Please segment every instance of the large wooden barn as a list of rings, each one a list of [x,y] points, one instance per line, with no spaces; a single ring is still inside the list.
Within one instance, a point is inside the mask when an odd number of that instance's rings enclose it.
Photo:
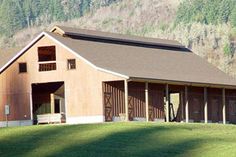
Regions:
[[[224,123],[236,123],[236,81],[183,46],[175,41],[130,36],[56,26],[49,32],[43,32],[39,35],[21,51],[17,53],[2,53],[0,57],[0,126],[6,126],[6,117],[10,126],[21,125],[30,125],[40,122],[61,122],[70,124],[79,123],[91,123],[117,121],[142,121],[169,122],[173,121],[182,122]],[[6,107],[7,104],[10,109],[8,115],[5,115]]]

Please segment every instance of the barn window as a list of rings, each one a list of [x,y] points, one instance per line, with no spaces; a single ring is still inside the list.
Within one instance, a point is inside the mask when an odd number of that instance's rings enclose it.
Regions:
[[[19,73],[23,73],[27,72],[27,64],[25,63],[19,63]]]
[[[43,47],[38,47],[38,57],[39,67],[39,71],[47,71],[56,70],[56,50],[55,46],[45,46]]]
[[[76,69],[76,60],[74,59],[68,59],[67,62],[67,66],[68,70],[75,69]]]
[[[38,50],[38,60],[39,62],[50,61],[56,61],[56,55],[55,46],[46,46],[44,47],[39,47]]]

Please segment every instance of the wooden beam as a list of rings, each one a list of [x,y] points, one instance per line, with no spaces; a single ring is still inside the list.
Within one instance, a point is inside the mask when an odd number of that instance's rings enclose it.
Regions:
[[[183,99],[184,101],[183,95],[183,91],[181,91],[180,93],[180,97],[181,111],[181,121],[185,120],[184,119],[184,108]]]
[[[128,105],[128,81],[126,80],[124,80],[124,85],[125,99],[125,121],[129,121]]]
[[[55,97],[54,93],[51,93],[50,96],[50,101],[51,109],[51,113],[54,114],[55,112],[54,106],[55,102]]]
[[[190,122],[189,121],[189,110],[188,97],[188,88],[189,87],[185,86],[185,113],[186,123]]]
[[[132,77],[128,79],[131,81],[138,82],[142,82],[157,83],[162,84],[177,85],[185,85],[189,86],[204,87],[220,88],[235,89],[236,89],[236,86],[228,85],[219,85],[215,84],[203,83],[199,83],[191,82],[193,83],[181,81],[177,81],[171,80],[173,81],[154,79],[150,79],[136,78],[138,77],[134,78],[132,78]]]
[[[226,124],[226,109],[225,96],[225,88],[223,88],[222,91],[222,106],[223,104],[222,110],[223,120],[223,124]]]
[[[148,92],[148,82],[145,82],[145,98],[146,112],[146,120],[148,123],[149,119],[149,105]]]
[[[208,106],[207,93],[207,87],[204,87],[204,122],[207,123],[208,123]]]
[[[166,105],[166,122],[169,122],[169,86],[170,85],[166,84],[166,103],[165,101]]]
[[[33,106],[32,93],[32,88],[31,86],[30,99],[30,119],[33,120]]]

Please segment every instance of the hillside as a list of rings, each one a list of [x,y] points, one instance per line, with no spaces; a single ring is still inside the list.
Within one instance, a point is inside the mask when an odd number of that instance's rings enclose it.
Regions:
[[[236,10],[234,6],[234,0],[226,0],[222,1],[216,0],[215,3],[210,3],[206,0],[134,0],[130,1],[122,0],[105,6],[101,6],[95,10],[89,12],[78,18],[48,23],[43,25],[30,27],[17,32],[12,38],[0,38],[0,44],[5,46],[11,47],[13,46],[22,47],[40,32],[43,30],[48,30],[55,24],[82,28],[99,30],[118,33],[151,37],[171,39],[177,40],[189,48],[195,53],[217,66],[217,67],[233,76],[236,76],[236,58],[234,54],[236,50],[236,29],[234,25],[234,19],[236,19]]]

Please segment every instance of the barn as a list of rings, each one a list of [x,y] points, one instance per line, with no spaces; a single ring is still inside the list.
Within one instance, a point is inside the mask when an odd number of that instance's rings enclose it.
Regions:
[[[86,123],[93,123],[117,121],[143,121],[164,122],[175,122],[224,123],[236,123],[236,80],[232,78],[189,50],[179,43],[175,41],[152,38],[147,38],[79,29],[61,26],[56,26],[49,31],[42,32],[23,49],[19,52],[15,53],[4,53],[0,54],[0,126],[16,126],[29,125],[41,123],[65,123],[69,124]],[[9,107],[8,114],[6,112],[6,107]]]

